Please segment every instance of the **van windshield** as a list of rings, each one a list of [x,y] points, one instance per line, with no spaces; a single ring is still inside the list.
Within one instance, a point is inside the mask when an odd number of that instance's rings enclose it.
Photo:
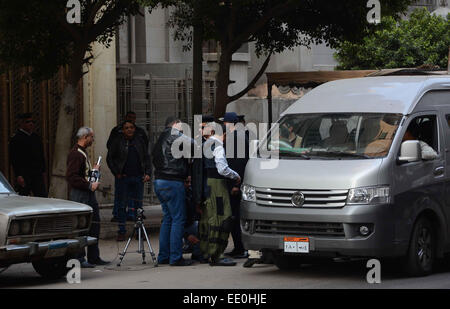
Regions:
[[[402,114],[358,113],[334,114],[302,114],[288,115],[282,118],[279,123],[279,128],[268,142],[267,150],[271,152],[278,151],[280,157],[296,157],[306,159],[317,157],[324,159],[366,159],[383,157],[387,155],[400,122],[402,118]]]

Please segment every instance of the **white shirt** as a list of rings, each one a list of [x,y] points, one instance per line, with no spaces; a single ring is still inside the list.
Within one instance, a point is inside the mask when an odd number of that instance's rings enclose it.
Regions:
[[[215,147],[213,154],[217,170],[220,175],[226,177],[226,178],[235,179],[239,178],[239,177],[238,173],[233,170],[229,167],[226,159],[225,152],[223,145],[223,142],[211,135],[210,139],[216,140]]]

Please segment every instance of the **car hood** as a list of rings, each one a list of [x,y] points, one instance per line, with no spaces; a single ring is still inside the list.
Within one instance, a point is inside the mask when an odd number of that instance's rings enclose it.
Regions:
[[[58,199],[48,198],[26,197],[13,194],[9,195],[0,194],[0,213],[9,216],[25,216],[39,214],[64,213],[88,211],[93,211],[90,206],[84,204]]]
[[[362,159],[340,160],[321,160],[281,159],[273,166],[267,165],[267,160],[257,158],[253,158],[248,161],[245,172],[244,183],[257,187],[285,189],[335,190],[339,190],[365,186],[381,185],[379,179],[379,170],[382,163],[383,159]]]

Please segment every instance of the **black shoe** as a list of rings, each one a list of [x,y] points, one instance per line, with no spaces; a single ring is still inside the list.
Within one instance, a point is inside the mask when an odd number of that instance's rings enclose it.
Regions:
[[[81,268],[95,268],[95,265],[92,264],[86,261],[84,261],[80,263]]]
[[[107,265],[111,263],[109,261],[105,261],[100,258],[97,258],[99,259],[93,261],[89,261],[90,264],[99,265]]]
[[[191,259],[200,263],[200,264],[204,264],[209,263],[209,259],[202,257],[204,256],[199,256],[193,255],[192,254]]]
[[[248,257],[248,252],[244,250],[237,250],[235,249],[230,252],[223,254],[226,256],[231,257],[237,259],[249,258]]]
[[[233,255],[235,256],[231,256],[235,259],[246,259],[250,256],[249,255],[247,251],[242,252],[244,253]]]
[[[193,264],[194,262],[191,260],[186,260],[182,258],[179,259],[179,260],[174,263],[171,263],[170,266],[189,266]]]
[[[210,266],[236,266],[234,265],[238,264],[231,259],[227,258],[223,258],[216,261],[211,261]]]

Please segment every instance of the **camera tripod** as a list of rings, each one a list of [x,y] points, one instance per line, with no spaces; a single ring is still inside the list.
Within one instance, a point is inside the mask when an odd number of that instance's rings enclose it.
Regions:
[[[138,249],[137,253],[142,253],[142,264],[146,264],[145,258],[146,254],[144,246],[143,236],[144,236],[149,248],[149,252],[152,258],[153,263],[156,268],[158,265],[157,260],[146,231],[143,222],[143,209],[139,208],[138,207],[137,212],[136,220],[133,231],[127,242],[127,243],[122,253],[119,254],[120,260],[117,266],[120,267],[123,260],[126,254],[132,239],[137,231],[138,239]]]

